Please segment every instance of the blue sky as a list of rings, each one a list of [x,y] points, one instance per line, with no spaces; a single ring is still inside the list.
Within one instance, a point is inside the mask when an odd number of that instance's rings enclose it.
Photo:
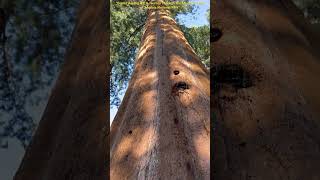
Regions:
[[[207,19],[206,12],[207,14],[207,9],[209,9],[210,5],[210,0],[189,0],[192,2],[199,2],[203,3],[201,5],[197,5],[196,10],[194,15],[178,15],[178,20],[183,24],[188,27],[196,27],[206,25],[210,24],[209,23]],[[115,107],[111,107],[110,112],[110,126],[115,116],[118,109]],[[122,100],[124,93],[118,97]]]
[[[181,23],[188,27],[196,27],[206,25],[210,24],[209,23],[207,19],[206,13],[210,6],[210,0],[189,0],[192,2],[199,2],[203,4],[204,5],[197,5],[195,14],[194,16],[186,15],[178,15],[178,18]]]

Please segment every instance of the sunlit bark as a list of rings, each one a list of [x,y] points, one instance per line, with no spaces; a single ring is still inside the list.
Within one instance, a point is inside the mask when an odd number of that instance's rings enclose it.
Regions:
[[[110,173],[111,179],[205,179],[209,179],[210,167],[210,151],[209,96],[210,92],[209,85],[209,74],[196,55],[173,19],[169,16],[169,12],[164,10],[149,11],[135,66],[135,69],[128,88],[111,128],[111,155]]]
[[[70,46],[67,51],[64,64],[52,92],[41,121],[38,127],[31,143],[27,149],[22,162],[14,178],[16,180],[57,180],[72,179],[76,180],[101,179],[107,179],[108,173],[109,143],[107,139],[109,128],[108,115],[108,100],[106,96],[107,92],[108,80],[105,76],[109,70],[107,55],[108,50],[107,45],[107,16],[106,1],[102,0],[83,0],[81,3],[77,22]]]
[[[213,180],[240,180],[245,179],[274,180],[287,179],[285,180],[320,179],[320,173],[319,169],[320,159],[320,86],[319,82],[320,72],[320,62],[317,41],[318,37],[313,33],[308,24],[290,1],[284,0],[275,1],[269,0],[260,1],[240,0],[225,0],[214,3],[212,11],[212,26],[220,28],[223,35],[212,43],[212,64],[213,92],[212,101],[214,105],[212,109],[215,130],[213,136]]]

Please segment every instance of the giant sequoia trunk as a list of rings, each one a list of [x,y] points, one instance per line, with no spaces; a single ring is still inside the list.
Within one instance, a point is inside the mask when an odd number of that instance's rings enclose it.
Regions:
[[[221,29],[224,35],[219,39],[213,39],[212,50],[212,77],[213,81],[212,112],[215,117],[214,124],[215,130],[213,134],[213,178],[217,180],[257,179],[262,180],[310,180],[320,179],[320,173],[319,169],[320,159],[320,86],[319,82],[320,72],[320,63],[317,38],[291,1],[283,0],[276,1],[268,0],[261,1],[255,0],[224,0],[213,3],[212,16],[212,25]]]
[[[73,179],[77,180],[100,179],[107,179],[108,175],[109,142],[107,141],[109,126],[107,101],[107,90],[108,80],[105,75],[109,70],[107,55],[107,25],[106,21],[107,17],[106,0],[83,0],[81,3],[77,22],[70,46],[67,51],[65,63],[58,78],[55,86],[52,91],[49,101],[39,125],[31,143],[27,149],[22,162],[14,178],[16,180],[54,180]]]
[[[135,69],[125,96],[111,127],[110,175],[112,179],[191,179],[209,179],[210,156],[209,97],[209,74],[196,55],[173,19],[168,15],[168,11],[163,10],[149,11],[139,52],[136,60]]]

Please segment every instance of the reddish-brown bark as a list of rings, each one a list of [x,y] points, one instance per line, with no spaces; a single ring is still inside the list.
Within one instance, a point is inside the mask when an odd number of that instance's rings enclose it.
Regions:
[[[108,165],[109,143],[107,138],[109,129],[108,100],[106,96],[108,87],[108,80],[105,75],[109,72],[108,58],[107,37],[107,16],[106,0],[83,0],[81,3],[77,22],[70,46],[67,51],[64,64],[55,86],[52,91],[48,104],[38,127],[31,143],[27,149],[22,162],[14,178],[16,180],[43,180],[74,179],[78,180],[83,179],[106,179],[108,176]]]
[[[213,104],[212,112],[215,117],[213,125],[215,129],[213,136],[213,179],[220,180],[240,180],[245,179],[274,180],[287,179],[285,180],[320,179],[320,173],[319,169],[320,159],[320,86],[319,82],[320,72],[320,61],[317,46],[316,36],[291,2],[286,0],[273,1],[269,0],[261,1],[243,0],[239,1],[233,0],[216,1],[212,8],[212,25],[221,29],[223,33],[222,37],[212,44],[212,61],[213,82],[214,87],[212,99]],[[219,75],[241,78],[247,86],[236,86],[234,81],[228,81]],[[235,73],[233,75],[227,72],[233,67]]]
[[[210,149],[209,96],[210,92],[209,85],[209,74],[196,55],[175,22],[165,10],[149,11],[149,13],[136,62],[135,69],[123,101],[116,116],[111,128],[111,155],[110,173],[111,179],[210,179]]]

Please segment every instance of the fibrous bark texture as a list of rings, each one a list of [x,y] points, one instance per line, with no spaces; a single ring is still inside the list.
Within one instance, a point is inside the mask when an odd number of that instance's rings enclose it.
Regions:
[[[83,0],[81,3],[77,23],[72,38],[72,40],[65,57],[65,62],[53,90],[42,118],[31,143],[27,149],[22,162],[14,178],[16,180],[55,180],[72,179],[76,180],[101,179],[107,179],[108,175],[109,142],[107,138],[109,130],[108,100],[106,96],[109,83],[106,75],[109,71],[108,58],[107,40],[106,5],[107,1],[101,0]]]
[[[320,62],[316,38],[299,12],[290,1],[282,0],[277,1],[269,0],[260,1],[256,0],[225,0],[216,2],[212,7],[212,26],[221,30],[221,39],[215,39],[212,43],[212,85],[213,89],[212,102],[212,113],[214,117],[213,150],[213,180],[241,180],[245,179],[264,180],[285,180],[320,179],[320,173],[319,169],[320,159],[320,86],[319,82],[320,72]]]
[[[167,10],[157,10],[149,12],[136,61],[134,72],[127,91],[113,123],[111,129],[110,175],[112,180],[126,179],[209,179],[210,167],[210,149],[209,96],[210,92],[209,85],[209,74],[196,55],[175,22],[169,15]]]

